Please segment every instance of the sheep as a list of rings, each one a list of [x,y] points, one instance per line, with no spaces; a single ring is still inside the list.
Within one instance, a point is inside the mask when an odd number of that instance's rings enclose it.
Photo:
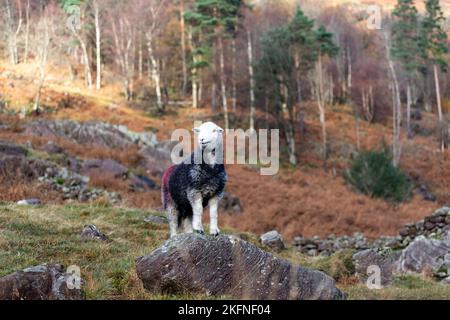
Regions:
[[[185,233],[197,233],[204,234],[202,220],[203,208],[209,205],[210,215],[210,235],[217,236],[221,233],[218,227],[218,208],[219,202],[222,197],[227,179],[227,176],[223,162],[223,129],[211,122],[207,122],[192,130],[198,134],[198,148],[180,164],[172,166],[166,170],[162,178],[161,196],[164,209],[168,217],[171,237],[177,235],[177,229],[183,225]]]

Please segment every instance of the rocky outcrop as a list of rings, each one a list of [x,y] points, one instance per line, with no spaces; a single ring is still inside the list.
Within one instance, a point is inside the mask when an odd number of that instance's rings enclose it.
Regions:
[[[92,144],[112,148],[126,148],[136,144],[144,146],[154,146],[158,143],[155,134],[148,132],[141,133],[130,131],[126,126],[118,125],[113,125],[106,123],[93,121],[81,123],[69,120],[38,120],[25,124],[25,134],[31,135],[53,137],[51,136],[62,137],[71,140],[79,144]]]
[[[148,255],[137,259],[137,273],[145,288],[151,292],[158,294],[200,294],[216,296],[228,296],[239,299],[341,299],[345,296],[340,290],[336,288],[334,280],[320,271],[306,269],[300,266],[295,266],[264,251],[251,244],[233,236],[224,236],[212,237],[194,234],[184,234],[171,238],[165,244]]]
[[[9,142],[3,141],[0,140],[0,154],[12,156],[26,156],[27,153],[27,149],[23,147]]]
[[[168,167],[172,164],[171,159],[171,153],[173,146],[177,144],[177,142],[167,141],[153,145],[149,145],[145,146],[140,149],[139,154],[142,158],[142,159],[139,165],[144,168],[147,173],[154,176],[161,176]]]
[[[82,279],[78,278],[74,278],[75,276],[67,273],[61,265],[40,265],[34,267],[28,268],[22,271],[18,271],[5,277],[0,278],[0,300],[80,300],[85,298],[81,288],[77,284],[83,285]]]

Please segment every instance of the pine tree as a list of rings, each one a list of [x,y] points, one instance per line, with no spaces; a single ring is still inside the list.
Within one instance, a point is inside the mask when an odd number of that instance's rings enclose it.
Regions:
[[[293,45],[293,52],[296,72],[297,100],[299,107],[302,100],[301,80],[301,75],[306,73],[314,67],[314,63],[317,59],[317,52],[316,39],[314,31],[314,21],[305,15],[301,8],[298,6],[296,12],[291,22],[289,23],[288,30],[290,34],[290,39]]]
[[[417,53],[419,50],[418,23],[418,13],[413,0],[398,0],[397,4],[392,14],[393,18],[392,31],[392,43],[391,54],[394,59],[399,61],[405,73],[406,80],[407,102],[407,127],[408,137],[412,137],[410,126],[411,110],[412,99],[411,94],[411,88],[417,75],[417,73],[422,66],[420,61],[420,57]]]
[[[222,102],[224,114],[225,128],[229,128],[227,96],[225,72],[224,43],[224,39],[232,34],[235,29],[240,8],[242,4],[242,0],[196,0],[193,9],[185,14],[186,21],[194,27],[194,31],[202,34],[202,41],[199,45],[201,53],[207,52],[214,47],[214,52],[219,55],[220,67],[220,83],[222,98]],[[208,64],[207,58],[197,62],[196,63]]]
[[[440,6],[439,0],[426,0],[426,13],[421,25],[420,36],[420,46],[423,57],[427,63],[433,67],[436,91],[437,106],[438,112],[439,122],[438,126],[441,132],[441,148],[443,152],[445,148],[444,129],[445,128],[444,119],[441,102],[439,80],[439,68],[442,72],[446,72],[448,67],[446,56],[448,52],[447,45],[447,33],[444,31],[443,26],[445,19],[443,12]]]

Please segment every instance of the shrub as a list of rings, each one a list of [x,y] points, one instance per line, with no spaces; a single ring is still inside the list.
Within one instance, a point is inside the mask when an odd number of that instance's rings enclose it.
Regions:
[[[352,161],[351,166],[344,174],[344,177],[348,183],[362,193],[374,198],[383,198],[389,201],[397,202],[401,202],[409,198],[412,189],[412,185],[406,174],[392,164],[392,156],[390,152],[386,147],[379,151],[365,151],[361,153]]]

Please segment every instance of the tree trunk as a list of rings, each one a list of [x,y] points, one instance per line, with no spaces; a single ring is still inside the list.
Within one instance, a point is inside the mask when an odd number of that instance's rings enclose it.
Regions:
[[[248,29],[247,32],[247,43],[248,51],[247,49],[248,59],[249,70],[250,94],[250,132],[253,133],[255,132],[255,81],[254,77],[253,58],[253,50],[251,33]]]
[[[393,98],[393,128],[394,132],[393,137],[393,164],[396,168],[399,165],[401,156],[401,102],[399,84],[395,69],[390,53],[390,47],[386,35],[386,46],[387,58],[391,77],[392,85],[391,83]]]
[[[72,27],[72,32],[76,38],[79,42],[82,50],[83,61],[85,72],[85,78],[86,86],[90,89],[92,89],[92,76],[87,48],[85,43],[79,34]]]
[[[17,42],[17,39],[21,29],[22,23],[22,10],[21,1],[18,2],[19,16],[19,20],[18,24],[16,28],[14,28],[14,21],[12,9],[11,5],[10,0],[6,0],[6,11],[8,30],[8,44],[10,56],[10,60],[11,64],[18,64],[19,62]]]
[[[228,108],[227,99],[226,88],[225,67],[224,55],[223,40],[222,38],[219,34],[218,39],[219,50],[220,60],[220,75],[221,89],[222,103],[224,115],[224,125],[226,130],[229,129],[229,121]]]
[[[138,76],[140,80],[143,78],[143,52],[142,43],[142,39],[143,38],[139,37],[139,41],[138,58]]]
[[[444,124],[444,120],[442,106],[441,102],[440,89],[439,79],[438,72],[438,67],[435,63],[433,67],[434,69],[434,74],[435,84],[436,96],[438,113],[439,123],[438,127],[440,131],[444,131],[445,126]],[[443,153],[445,150],[445,142],[444,135],[447,133],[442,132],[440,135],[441,139],[440,138],[441,150]]]
[[[186,53],[186,39],[185,22],[184,13],[185,15],[184,0],[180,0],[180,28],[181,38],[182,60],[182,71],[183,75],[182,92],[183,96],[186,95],[187,90],[188,78],[187,72],[188,72],[187,68]]]
[[[236,44],[236,40],[233,36],[232,43],[232,108],[233,112],[236,112],[237,100],[237,88],[236,69],[236,59],[237,51]]]
[[[192,28],[189,28],[188,37],[188,41],[191,53],[192,53],[193,64],[194,64],[192,68],[191,67],[192,95],[192,105],[194,109],[198,109],[198,100],[199,102],[198,95],[198,70],[196,67],[197,62],[198,64],[197,56],[194,51],[193,41]]]
[[[33,108],[33,112],[37,113],[40,109],[41,92],[44,85],[45,80],[46,76],[46,67],[48,59],[48,54],[50,42],[50,39],[47,20],[44,19],[43,25],[44,29],[41,37],[41,41],[38,45],[39,47],[37,51],[38,52],[39,70],[39,80]]]
[[[96,39],[96,74],[96,90],[100,90],[101,88],[101,34],[100,25],[99,8],[97,0],[93,0],[94,12],[95,27]]]
[[[30,0],[27,0],[26,11],[25,17],[26,17],[25,37],[24,59],[25,64],[26,63],[28,62],[29,48],[29,38],[30,20]]]
[[[407,89],[407,115],[406,113],[407,119],[406,123],[407,129],[406,127],[407,135],[408,139],[412,139],[413,135],[412,136],[411,125],[411,111],[412,99],[411,86],[408,80]]]
[[[328,157],[327,142],[326,119],[325,103],[324,98],[323,75],[322,56],[319,56],[318,61],[316,64],[316,72],[317,80],[316,91],[316,95],[319,112],[319,116],[321,127],[322,133],[323,155],[324,164],[326,167],[326,162]]]
[[[147,42],[149,58],[151,63],[151,69],[152,79],[154,83],[157,99],[157,107],[160,111],[164,111],[164,105],[162,100],[161,83],[160,78],[159,67],[156,59],[153,53],[153,42],[152,35],[148,34],[147,35]]]

